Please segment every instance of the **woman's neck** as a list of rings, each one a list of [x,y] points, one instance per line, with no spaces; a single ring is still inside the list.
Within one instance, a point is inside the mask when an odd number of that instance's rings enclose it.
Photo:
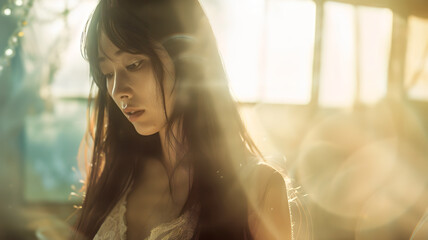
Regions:
[[[179,152],[183,151],[183,149],[179,149],[183,146],[178,142],[176,142],[183,138],[182,137],[180,133],[179,127],[175,124],[174,124],[171,129],[172,130],[171,135],[168,136],[166,125],[163,129],[161,129],[159,133],[162,150],[163,158],[166,169],[169,175],[171,174],[172,170],[176,167],[177,163],[177,156]]]
[[[175,204],[177,204],[182,207],[187,198],[193,183],[193,167],[186,161],[176,160],[181,158],[181,153],[185,151],[182,144],[178,141],[183,138],[181,137],[179,127],[174,126],[169,137],[165,127],[159,133],[160,140],[162,148],[163,158],[161,159],[149,159],[142,169],[142,173],[134,185],[134,189],[147,185],[148,176],[152,176],[156,171],[159,175],[154,177],[156,181],[160,181],[166,177],[168,178],[170,182],[171,198]],[[165,173],[160,174],[160,169],[164,168]]]

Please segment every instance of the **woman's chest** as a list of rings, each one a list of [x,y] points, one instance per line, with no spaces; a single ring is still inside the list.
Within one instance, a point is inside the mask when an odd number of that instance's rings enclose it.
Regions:
[[[187,182],[185,172],[178,170],[177,175],[170,181],[165,171],[162,166],[158,166],[155,164],[149,168],[145,168],[149,171],[144,171],[142,177],[132,190],[128,195],[126,205],[126,212],[125,216],[127,225],[127,240],[140,239],[144,239],[150,235],[150,231],[161,224],[169,222],[178,217],[187,197],[189,189],[188,173],[187,176]]]

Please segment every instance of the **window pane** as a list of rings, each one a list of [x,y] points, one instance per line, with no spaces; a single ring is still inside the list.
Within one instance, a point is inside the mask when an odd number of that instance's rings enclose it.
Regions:
[[[79,144],[82,138],[86,125],[85,113],[87,105],[86,101],[67,101],[55,100],[52,111],[46,111],[40,114],[26,117],[24,136],[24,151],[26,163],[24,168],[25,182],[24,198],[28,201],[38,202],[42,201],[61,202],[65,202],[69,201],[69,195],[72,190],[71,186],[78,183],[81,176],[78,170],[72,172],[72,168],[77,169],[77,156]]]
[[[68,23],[68,30],[71,34],[68,35],[67,45],[66,46],[61,53],[61,66],[56,73],[54,81],[51,87],[52,95],[55,97],[88,97],[90,88],[89,69],[89,64],[84,60],[80,51],[81,38],[81,34],[84,29],[87,19],[90,16],[91,12],[95,7],[96,1],[90,1],[88,2],[83,2],[77,5],[77,8],[70,12],[67,19]],[[60,19],[56,22],[61,22],[64,20]]]
[[[408,40],[405,73],[405,87],[408,91],[407,93],[410,98],[422,100],[428,100],[428,19],[423,19],[412,16],[408,18]]]
[[[332,107],[343,107],[352,105],[355,97],[356,66],[355,61],[355,11],[353,6],[346,4],[327,2],[324,6],[324,23],[322,44],[321,61],[320,97],[319,102],[321,106]]]
[[[33,21],[29,21],[28,25],[25,29],[25,36],[22,40],[23,56],[23,61],[25,68],[25,75],[23,90],[29,91],[31,96],[40,93],[40,99],[35,99],[31,106],[31,113],[25,116],[25,123],[22,136],[24,160],[23,172],[24,178],[23,196],[26,201],[33,202],[66,202],[79,200],[75,198],[68,199],[71,191],[71,186],[79,184],[80,174],[77,170],[77,160],[78,148],[86,126],[86,110],[87,104],[85,100],[61,100],[61,97],[87,97],[89,92],[89,66],[81,56],[80,47],[80,38],[86,22],[96,4],[96,1],[86,1],[82,2],[72,1],[49,1],[48,5],[36,0],[31,12]],[[66,15],[61,16],[67,6],[69,11]],[[31,85],[31,90],[25,88]]]
[[[360,56],[359,68],[360,74],[360,101],[366,103],[374,103],[376,102],[386,95],[387,86],[388,70],[391,44],[392,28],[392,12],[388,9],[361,7],[357,7],[359,32]]]
[[[40,90],[42,97],[52,96],[55,97],[87,97],[90,89],[89,72],[89,67],[87,62],[83,59],[80,49],[80,40],[87,20],[96,5],[96,1],[85,1],[81,2],[71,1],[50,1],[46,6],[37,1],[32,9],[33,19],[25,29],[25,36],[22,40],[22,46],[24,54],[24,61],[27,75],[39,80],[42,86]],[[66,7],[70,10],[66,17],[58,17],[62,12],[66,11]]]
[[[236,0],[202,0],[201,2],[210,20],[218,42],[220,52],[221,52],[229,78],[231,89],[235,97],[240,101],[256,101],[259,97],[259,83],[260,76],[259,67],[259,63],[261,47],[261,32],[263,21],[264,1],[256,0],[247,0],[244,2]]]
[[[267,51],[266,73],[263,82],[264,86],[263,101],[281,103],[306,104],[310,101],[312,78],[312,70],[314,49],[315,23],[316,6],[314,2],[310,1],[282,0],[270,0],[268,5],[267,28],[267,41],[266,45]]]

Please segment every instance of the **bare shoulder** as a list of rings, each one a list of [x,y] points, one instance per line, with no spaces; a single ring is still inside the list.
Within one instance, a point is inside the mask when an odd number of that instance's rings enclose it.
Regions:
[[[286,187],[284,179],[285,179],[285,176],[271,166],[263,162],[259,162],[259,163],[252,165],[250,169],[248,169],[244,179],[245,183],[245,187],[249,196],[250,200],[253,201],[253,204],[262,204],[264,197],[269,189],[274,188],[278,188],[286,191]]]
[[[265,163],[258,163],[251,172],[248,183],[250,186],[248,193],[248,200],[249,227],[254,239],[276,240],[277,239],[291,239],[291,226],[290,215],[285,177],[277,170]]]

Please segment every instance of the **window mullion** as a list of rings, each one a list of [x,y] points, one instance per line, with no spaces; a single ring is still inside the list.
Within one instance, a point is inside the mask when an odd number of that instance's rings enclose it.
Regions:
[[[319,99],[320,83],[321,59],[322,38],[324,7],[324,0],[314,0],[316,5],[315,36],[314,47],[313,70],[312,84],[311,93],[311,99],[309,105],[315,110],[318,106]]]
[[[359,105],[361,102],[361,57],[362,45],[361,40],[360,23],[360,19],[361,17],[359,11],[358,6],[354,5],[354,17],[355,39],[355,76],[355,90],[354,107]]]
[[[387,95],[391,97],[400,99],[404,97],[405,92],[403,91],[404,77],[405,58],[407,42],[407,17],[393,13],[392,39],[391,46],[391,52],[388,72],[388,76]]]

